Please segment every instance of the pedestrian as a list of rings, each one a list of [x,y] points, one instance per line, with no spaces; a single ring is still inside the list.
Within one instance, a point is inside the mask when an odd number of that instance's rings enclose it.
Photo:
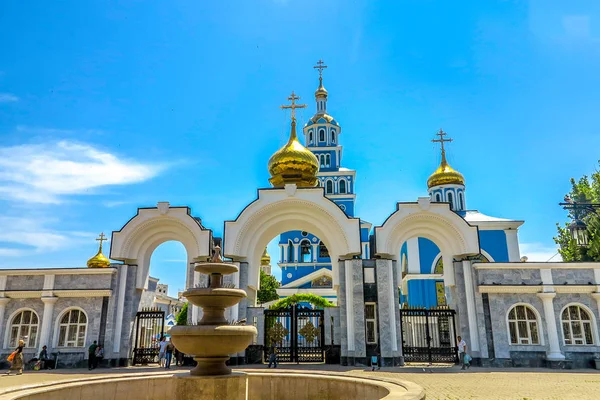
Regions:
[[[98,345],[95,352],[94,368],[97,368],[98,364],[102,362],[104,355],[104,350],[102,345]]]
[[[47,347],[48,346],[44,345],[41,350],[39,355],[40,369],[46,369],[47,367],[48,354],[47,353]]]
[[[21,375],[23,371],[23,366],[24,362],[23,355],[24,341],[19,339],[18,346],[8,358],[8,361],[11,362],[11,366],[9,370],[6,375],[10,375],[12,371],[17,371],[16,375]]]
[[[459,336],[457,338],[457,343],[459,359],[460,363],[462,366],[461,370],[465,370],[465,365],[467,369],[468,368],[470,367],[470,363],[466,363],[465,361],[465,357],[467,354],[467,347],[466,342],[461,338],[463,337]]]
[[[88,351],[88,369],[91,370],[95,368],[95,363],[96,355],[95,357],[97,346],[98,348],[97,341],[93,341],[93,344],[89,346]]]
[[[163,335],[159,344],[159,366],[163,367],[163,361],[165,357],[166,353],[166,345],[167,347],[166,337],[164,336]]]
[[[169,341],[166,347],[165,362],[165,369],[170,369],[171,362],[173,355],[173,354],[175,347],[171,341]]]
[[[273,343],[270,348],[270,351],[268,368],[271,368],[272,363],[273,364],[275,369],[276,367],[277,369],[277,349]]]

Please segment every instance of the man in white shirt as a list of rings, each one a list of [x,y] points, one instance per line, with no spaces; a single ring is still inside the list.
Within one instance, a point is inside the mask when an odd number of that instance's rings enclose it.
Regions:
[[[163,364],[163,361],[165,358],[167,343],[166,338],[167,337],[163,336],[159,344],[159,364],[162,368]]]
[[[466,342],[463,340],[461,336],[457,336],[457,343],[458,350],[459,360],[462,366],[461,370],[465,370],[465,365],[464,358],[466,354],[467,348]],[[468,363],[467,367],[468,369],[470,365]]]

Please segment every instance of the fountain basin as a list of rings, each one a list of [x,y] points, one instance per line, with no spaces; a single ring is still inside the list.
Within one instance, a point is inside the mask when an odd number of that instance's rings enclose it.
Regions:
[[[203,325],[195,326],[175,326],[170,329],[169,333],[171,336],[174,344],[179,351],[188,354],[192,354],[199,357],[221,357],[242,351],[250,344],[257,331],[255,327],[242,325],[223,325],[219,326]]]
[[[228,275],[233,273],[238,272],[239,268],[235,265],[226,263],[210,262],[205,263],[199,263],[195,265],[195,271],[200,272],[206,274],[217,274]]]
[[[190,289],[183,293],[183,296],[191,303],[197,306],[203,307],[220,308],[224,309],[238,304],[241,300],[247,297],[246,292],[240,289],[218,288],[193,288],[195,289]]]

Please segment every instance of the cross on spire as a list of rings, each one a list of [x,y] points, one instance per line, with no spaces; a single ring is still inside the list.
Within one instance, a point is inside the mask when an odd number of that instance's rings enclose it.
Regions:
[[[432,142],[436,143],[440,143],[441,145],[442,154],[446,153],[445,152],[444,143],[453,141],[453,139],[449,138],[443,138],[448,134],[445,132],[440,128],[439,132],[435,134],[437,135],[435,136],[439,136],[439,139],[433,139]]]
[[[108,240],[104,234],[103,231],[96,240],[100,242],[100,250],[102,250],[102,243],[103,241],[107,241]]]
[[[322,60],[321,58],[317,63],[317,65],[312,67],[319,70],[319,76],[321,80],[322,78],[322,73],[323,69],[326,69],[327,67]]]
[[[281,105],[280,108],[285,110],[286,109],[291,109],[291,115],[292,121],[295,121],[295,109],[298,108],[307,108],[307,104],[296,104],[295,101],[300,99],[300,97],[295,95],[296,94],[292,91],[291,95],[287,98],[291,103],[290,105]]]

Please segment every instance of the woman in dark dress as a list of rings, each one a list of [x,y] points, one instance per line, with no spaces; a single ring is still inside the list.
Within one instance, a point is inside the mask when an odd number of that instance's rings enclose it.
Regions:
[[[17,371],[16,375],[21,375],[23,371],[23,365],[24,361],[23,354],[24,342],[23,340],[19,340],[18,346],[15,350],[14,352],[15,354],[10,368],[8,372],[7,371],[7,375],[11,375],[11,371]]]

